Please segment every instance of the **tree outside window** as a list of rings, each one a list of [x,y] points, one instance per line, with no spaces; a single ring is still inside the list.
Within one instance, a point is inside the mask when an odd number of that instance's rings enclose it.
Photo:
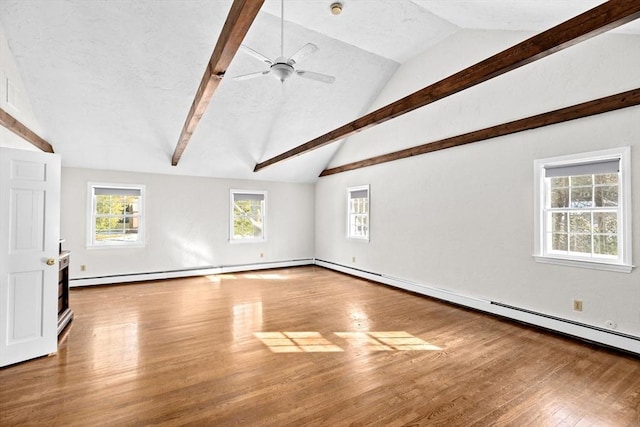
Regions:
[[[90,188],[91,208],[90,207],[91,223],[89,246],[137,245],[143,243],[143,222],[142,211],[144,186],[131,186],[121,187],[92,184]]]
[[[230,198],[231,208],[230,241],[261,241],[266,240],[266,191],[258,191],[231,190],[231,196]]]
[[[536,233],[534,259],[539,262],[630,273],[633,267],[631,263],[631,186],[630,147],[622,147],[593,152],[536,160],[534,164],[536,197],[535,224]]]

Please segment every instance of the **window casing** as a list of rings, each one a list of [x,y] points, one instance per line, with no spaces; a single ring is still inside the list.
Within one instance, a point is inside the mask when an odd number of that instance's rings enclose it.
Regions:
[[[370,231],[370,190],[369,185],[352,187],[347,188],[347,238],[369,241]]]
[[[144,246],[145,240],[144,197],[145,185],[132,185],[110,184],[88,183],[88,218],[87,247],[127,247]]]
[[[631,263],[630,148],[621,148],[539,160],[535,161],[536,209],[535,259],[539,262],[559,264],[616,271],[631,272]]]
[[[267,241],[266,226],[267,191],[230,190],[230,242],[254,242]]]

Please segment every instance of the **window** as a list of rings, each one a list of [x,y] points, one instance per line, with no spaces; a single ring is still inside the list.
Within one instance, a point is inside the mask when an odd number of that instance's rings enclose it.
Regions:
[[[539,160],[535,161],[536,185],[536,242],[535,255],[536,261],[618,271],[631,272],[630,159],[630,148],[617,149]]]
[[[89,217],[88,246],[100,247],[119,246],[139,246],[144,245],[144,219],[143,214],[144,186],[138,185],[112,185],[89,183]]]
[[[347,237],[355,239],[369,240],[369,185],[363,185],[365,186],[349,187],[347,190]]]
[[[231,190],[230,197],[231,212],[230,213],[230,241],[235,242],[249,242],[262,241],[266,240],[266,203],[267,191],[255,191]]]

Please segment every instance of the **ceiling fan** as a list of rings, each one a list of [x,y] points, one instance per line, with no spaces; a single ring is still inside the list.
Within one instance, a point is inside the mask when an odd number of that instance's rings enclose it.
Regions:
[[[335,82],[335,77],[315,72],[297,69],[295,67],[298,62],[318,51],[319,49],[315,44],[311,43],[306,44],[288,58],[284,57],[284,0],[281,0],[281,55],[273,61],[264,55],[244,45],[240,45],[240,50],[269,65],[269,69],[262,71],[252,73],[233,77],[233,80],[246,80],[271,75],[283,83],[294,74],[301,77],[329,84]]]

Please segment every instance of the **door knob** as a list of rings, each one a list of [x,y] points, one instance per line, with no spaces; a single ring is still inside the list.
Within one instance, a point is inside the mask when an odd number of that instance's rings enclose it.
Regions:
[[[53,266],[55,263],[55,259],[51,258],[49,258],[46,260],[46,264],[50,266]]]

